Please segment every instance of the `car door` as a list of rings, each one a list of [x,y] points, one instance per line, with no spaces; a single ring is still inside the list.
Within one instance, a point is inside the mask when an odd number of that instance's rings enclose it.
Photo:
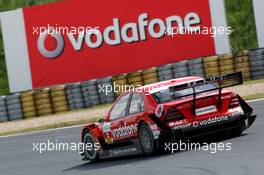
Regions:
[[[128,108],[128,114],[125,118],[124,116],[124,125],[125,125],[127,129],[127,133],[128,133],[125,138],[128,139],[128,138],[131,139],[137,137],[137,128],[138,120],[143,117],[144,113],[144,101],[140,93],[134,92],[132,95]]]
[[[124,132],[124,118],[127,114],[129,101],[130,99],[131,93],[126,93],[128,94],[125,94],[121,97],[119,99],[115,104],[111,110],[110,113],[110,121],[105,123],[104,124],[103,128],[105,140],[107,143],[111,143],[116,142],[122,140],[125,135]]]

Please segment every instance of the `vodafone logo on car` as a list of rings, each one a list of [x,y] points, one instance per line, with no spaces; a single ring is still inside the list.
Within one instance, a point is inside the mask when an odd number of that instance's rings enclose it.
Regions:
[[[150,37],[158,39],[163,37],[167,34],[169,36],[172,29],[175,25],[179,28],[191,29],[193,26],[196,31],[200,29],[199,25],[201,20],[198,14],[194,12],[189,12],[183,17],[176,15],[167,17],[164,22],[161,18],[155,18],[148,21],[149,17],[149,13],[143,13],[138,16],[138,23],[132,23],[134,22],[127,23],[120,27],[120,19],[116,18],[113,19],[113,25],[106,27],[104,31],[97,30],[92,33],[78,33],[77,38],[75,38],[73,33],[67,33],[67,38],[75,51],[81,51],[84,44],[90,48],[96,49],[100,47],[104,42],[109,45],[114,46],[122,44],[122,42],[131,43],[148,40],[147,39],[146,31]],[[49,58],[53,58],[59,56],[63,52],[64,44],[65,44],[64,40],[63,35],[58,32],[54,32],[51,36],[56,39],[56,47],[51,51],[45,47],[45,41],[48,35],[48,32],[40,33],[38,40],[38,48],[41,54],[45,57]],[[96,36],[96,40],[94,42],[92,39],[93,34]],[[113,33],[114,37],[111,37],[111,33]],[[129,31],[131,32],[129,36]]]

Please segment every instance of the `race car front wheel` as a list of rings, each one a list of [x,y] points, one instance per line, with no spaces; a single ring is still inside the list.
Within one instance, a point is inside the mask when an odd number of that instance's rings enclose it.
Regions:
[[[139,140],[142,151],[144,155],[152,155],[155,151],[155,142],[152,132],[149,127],[148,124],[144,123],[142,123],[141,125],[140,123],[138,135],[139,135]]]
[[[93,135],[88,132],[87,132],[84,137],[84,141],[83,142],[84,144],[83,153],[86,159],[90,161],[91,162],[93,162],[97,160],[98,158],[98,152],[95,148],[95,143],[96,143]]]

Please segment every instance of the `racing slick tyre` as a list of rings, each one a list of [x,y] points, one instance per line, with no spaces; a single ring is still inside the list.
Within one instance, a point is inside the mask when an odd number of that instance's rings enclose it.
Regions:
[[[84,136],[84,142],[83,140],[84,145],[92,145],[92,149],[89,149],[88,151],[87,146],[84,146],[83,150],[83,154],[88,161],[90,162],[94,162],[98,160],[98,150],[95,150],[95,144],[96,144],[94,136],[91,133],[87,132],[86,132]]]
[[[139,143],[143,154],[146,155],[151,155],[155,153],[157,149],[156,148],[156,143],[153,136],[152,132],[148,124],[144,122],[139,125],[138,133]]]

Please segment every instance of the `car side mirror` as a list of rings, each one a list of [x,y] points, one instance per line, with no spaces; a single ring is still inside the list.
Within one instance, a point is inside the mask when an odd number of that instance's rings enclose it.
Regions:
[[[100,118],[96,121],[99,123],[103,123],[104,122],[104,118]]]

